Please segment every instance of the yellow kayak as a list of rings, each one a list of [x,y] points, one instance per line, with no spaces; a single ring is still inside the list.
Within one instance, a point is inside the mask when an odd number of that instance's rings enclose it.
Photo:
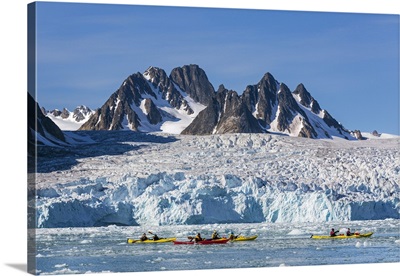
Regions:
[[[256,235],[252,236],[239,236],[236,238],[230,241],[235,241],[233,242],[240,241],[248,241],[255,240],[258,236],[259,235]]]
[[[142,241],[139,239],[135,239],[129,238],[127,239],[127,243],[131,243],[129,244],[136,243],[161,243],[172,242],[176,240],[175,236],[170,238],[161,238],[158,240],[149,239],[144,241]]]
[[[362,238],[369,237],[374,233],[372,232],[367,232],[369,233],[359,234],[355,234],[348,236],[347,236],[343,234],[338,235],[334,236],[324,235],[312,235],[311,238],[316,239],[340,239],[357,238]]]

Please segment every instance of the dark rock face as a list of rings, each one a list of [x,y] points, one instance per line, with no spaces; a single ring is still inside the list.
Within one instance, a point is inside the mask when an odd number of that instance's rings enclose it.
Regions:
[[[277,117],[278,122],[277,126],[280,131],[284,131],[289,128],[289,126],[292,121],[294,117],[297,113],[302,113],[303,117],[305,114],[300,110],[289,89],[286,85],[282,84],[280,90],[278,94],[278,99],[279,103],[278,106],[279,110],[278,119]]]
[[[148,99],[145,99],[144,107],[146,111],[149,122],[154,125],[159,123],[162,121],[162,117],[160,112],[151,99],[147,98]]]
[[[27,117],[28,125],[28,152],[32,153],[34,150],[33,148],[37,145],[42,144],[42,142],[36,139],[36,134],[38,134],[50,142],[54,144],[61,143],[65,143],[65,137],[63,133],[53,121],[49,118],[44,115],[38,104],[28,92],[28,98],[27,102],[28,108],[28,119]]]
[[[48,112],[51,114],[55,116],[56,117],[62,117],[60,118],[65,119],[69,117],[70,113],[65,107],[62,111],[61,111],[57,109],[50,111]]]
[[[49,112],[49,113],[55,116],[56,117],[61,116],[62,112],[60,110],[56,109]]]
[[[249,86],[246,89],[243,95],[244,100],[250,111],[254,110],[257,119],[259,119],[264,127],[270,124],[274,119],[275,115],[274,111],[276,110],[277,104],[277,93],[279,85],[278,83],[270,73],[266,73],[257,85]]]
[[[353,135],[356,139],[360,140],[363,140],[364,138],[362,135],[360,130],[355,130],[353,131]]]
[[[233,133],[259,133],[263,132],[256,118],[254,118],[244,102],[241,99],[235,91],[225,89],[223,86],[220,86],[211,104],[198,115],[194,120],[182,133],[183,134],[199,135]]]
[[[207,135],[212,134],[217,123],[218,123],[220,106],[219,102],[213,97],[210,104],[198,114],[191,124],[182,131],[181,134],[190,135]]]
[[[40,107],[40,109],[42,113],[42,114],[46,116],[47,112],[45,108],[44,107]]]
[[[220,116],[220,120],[216,126],[215,133],[219,134],[228,133],[261,133],[262,129],[258,122],[256,118],[253,117],[250,111],[242,100],[235,91],[223,89],[221,86],[217,93],[217,100],[219,103],[220,108],[219,112]]]
[[[300,107],[294,98],[288,87],[284,84],[279,84],[270,73],[266,73],[257,85],[247,86],[247,87],[242,96],[242,100],[247,109],[258,121],[260,126],[266,130],[268,129],[273,121],[276,121],[277,130],[284,132],[286,131],[290,133],[290,127],[295,117],[300,115],[301,124],[302,126],[298,136],[312,138],[317,137],[317,134],[311,125],[305,112]],[[311,102],[311,97],[308,93],[310,100],[309,105]],[[303,85],[304,91],[306,91]]]
[[[63,112],[62,110],[60,117],[61,115],[61,118],[65,119],[69,117],[70,113],[69,112],[65,107],[63,110]]]
[[[174,68],[171,72],[170,78],[173,82],[177,84],[181,90],[186,92],[193,100],[202,104],[207,105],[211,102],[215,92],[214,88],[211,83],[210,83],[206,74],[198,65],[184,65],[186,66]]]
[[[167,75],[164,70],[154,67],[149,67],[143,75],[148,78],[149,78],[154,88],[158,88],[162,93],[162,99],[167,100],[171,106],[177,109],[182,109],[186,111],[189,115],[194,113],[193,111],[186,101],[182,95],[175,87],[171,79]]]
[[[300,107],[292,95],[289,89],[285,84],[281,84],[280,90],[278,93],[278,98],[279,106],[278,104],[279,114],[277,120],[277,128],[282,131],[289,130],[290,133],[290,125],[293,121],[296,116],[300,115],[299,119],[301,120],[301,129],[298,136],[303,137],[312,138],[316,138],[317,134],[311,125],[306,114]]]
[[[81,105],[74,109],[73,114],[73,118],[78,122],[85,120],[92,112],[93,111],[89,108],[85,106]]]
[[[250,85],[248,86],[247,86],[243,94],[242,95],[242,99],[244,103],[250,112],[253,113],[256,111],[256,106],[259,99],[259,95],[257,90],[257,86],[255,85]],[[259,116],[257,114],[256,116],[257,120]]]
[[[323,117],[324,122],[330,127],[332,127],[336,129],[342,134],[346,131],[341,124],[328,113],[328,111],[324,110],[323,113],[324,114]]]
[[[380,137],[381,135],[377,132],[379,131],[374,130],[372,133],[373,136]]]
[[[294,95],[298,95],[298,96],[300,99],[300,104],[304,106],[305,107],[310,108],[313,113],[318,114],[322,111],[320,107],[318,102],[316,101],[306,89],[303,84],[299,84],[293,92]]]

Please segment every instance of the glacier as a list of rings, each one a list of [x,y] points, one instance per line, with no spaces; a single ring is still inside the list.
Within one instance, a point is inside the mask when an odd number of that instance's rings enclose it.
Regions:
[[[290,222],[315,222],[359,220],[400,219],[400,194],[399,179],[400,169],[399,146],[400,138],[395,136],[387,138],[352,141],[338,138],[330,139],[311,139],[270,134],[232,134],[197,136],[185,135],[168,135],[164,133],[141,133],[129,131],[93,131],[71,132],[65,131],[66,135],[82,135],[87,142],[56,150],[40,146],[35,181],[29,187],[29,198],[28,207],[36,215],[31,218],[36,228],[67,227],[85,227],[115,225],[177,225],[227,223]]]

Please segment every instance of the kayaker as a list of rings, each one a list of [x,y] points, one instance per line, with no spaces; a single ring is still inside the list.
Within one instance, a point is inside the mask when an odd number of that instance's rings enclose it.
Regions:
[[[336,234],[340,231],[335,231],[333,227],[330,232],[330,236],[332,237],[336,236]]]
[[[348,228],[346,234],[346,236],[350,236],[355,234],[353,233],[351,233],[350,228]]]
[[[194,239],[195,239],[195,242],[201,241],[204,239],[202,238],[200,233],[197,233],[197,234]]]
[[[161,239],[156,235],[158,234],[153,234],[153,240],[156,241]]]
[[[142,241],[148,240],[148,236],[147,238],[146,233],[143,233],[143,234],[140,239]]]
[[[233,240],[237,238],[239,236],[237,235],[235,236],[233,232],[231,232],[229,238],[229,240]]]
[[[217,231],[215,229],[214,231],[211,238],[214,240],[216,239],[220,239],[220,237]]]

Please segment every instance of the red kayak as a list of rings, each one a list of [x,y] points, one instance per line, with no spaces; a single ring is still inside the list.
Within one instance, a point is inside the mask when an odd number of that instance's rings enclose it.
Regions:
[[[199,241],[198,242],[192,241],[173,241],[173,243],[177,245],[186,244],[186,245],[199,244],[205,245],[210,244],[224,244],[228,242],[230,240],[228,239],[218,239],[214,240],[208,239],[207,240]]]

